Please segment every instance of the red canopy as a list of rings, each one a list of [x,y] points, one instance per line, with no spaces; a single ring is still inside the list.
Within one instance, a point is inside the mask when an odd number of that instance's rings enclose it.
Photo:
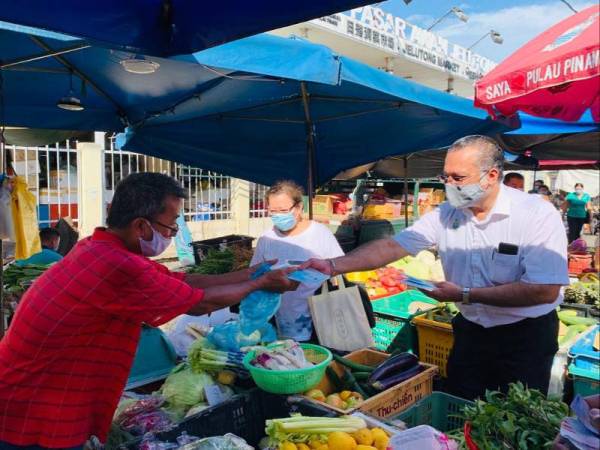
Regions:
[[[572,121],[578,120],[587,108],[591,108],[594,121],[600,123],[600,6],[592,6],[564,20],[541,34],[511,55],[475,84],[475,105],[488,110],[493,115],[500,113],[508,116],[520,111],[536,116]]]

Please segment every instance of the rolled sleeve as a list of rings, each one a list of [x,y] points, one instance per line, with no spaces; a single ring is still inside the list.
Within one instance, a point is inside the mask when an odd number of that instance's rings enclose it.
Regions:
[[[524,273],[520,281],[532,284],[550,284],[569,285],[566,233],[560,215],[550,203],[542,202],[529,229],[529,233],[523,249],[523,259]]]
[[[153,262],[147,269],[138,274],[128,283],[123,287],[121,296],[115,301],[107,305],[110,311],[120,317],[146,323],[153,326],[158,326],[188,311],[203,299],[204,291],[192,287],[184,281],[185,274],[170,271],[162,265]]]
[[[432,247],[437,244],[439,233],[441,227],[440,216],[440,207],[424,215],[410,227],[393,236],[395,241],[410,254],[415,255],[421,251]]]

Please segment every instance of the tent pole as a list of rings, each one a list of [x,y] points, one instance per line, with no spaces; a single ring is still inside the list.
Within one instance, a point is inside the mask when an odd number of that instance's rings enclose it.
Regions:
[[[3,240],[0,236],[0,340],[4,337],[6,331],[5,326],[5,311],[4,288],[3,290],[4,283],[3,274],[4,265],[3,254]],[[0,124],[1,127],[0,132],[0,188],[4,181],[3,178],[6,171],[6,159],[5,152],[6,154],[4,139],[4,125]]]
[[[408,181],[407,176],[408,160],[407,156],[403,156],[404,166],[404,197],[405,209],[404,213],[405,217],[405,228],[408,228]]]
[[[300,84],[305,117],[307,145],[308,180],[308,188],[307,192],[308,196],[309,219],[313,220],[313,202],[315,182],[314,176],[315,160],[315,148],[314,133],[315,135],[314,125],[311,119],[309,104],[309,94],[307,90],[306,84],[303,80]]]

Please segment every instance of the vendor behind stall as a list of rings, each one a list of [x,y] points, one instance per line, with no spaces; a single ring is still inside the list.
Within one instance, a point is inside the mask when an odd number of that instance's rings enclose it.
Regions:
[[[174,179],[158,173],[139,173],[128,176],[117,186],[107,220],[108,228],[97,228],[92,236],[79,242],[65,258],[48,269],[25,293],[6,336],[0,342],[0,450],[32,446],[47,448],[81,448],[92,434],[105,439],[116,407],[130,371],[143,323],[157,326],[183,313],[201,315],[237,303],[254,290],[261,289],[280,292],[296,288],[297,284],[289,281],[285,270],[272,271],[257,280],[249,280],[253,268],[224,275],[209,275],[174,273],[148,258],[161,254],[170,244],[177,231],[176,221],[186,193]]]
[[[34,265],[48,265],[61,260],[63,256],[57,252],[60,244],[60,235],[59,231],[53,228],[43,228],[39,233],[42,249],[42,250],[26,259],[16,261],[15,264],[19,266]]]
[[[448,201],[393,238],[375,241],[359,248],[343,257],[327,260],[313,260],[305,265],[330,274],[369,270],[437,245],[447,281],[439,283],[427,294],[439,300],[457,302],[460,313],[453,319],[454,345],[448,360],[449,391],[468,400],[483,395],[486,389],[506,389],[510,382],[521,381],[530,388],[547,392],[553,358],[557,350],[558,321],[555,309],[562,301],[561,286],[568,284],[566,235],[560,216],[553,206],[539,198],[502,185],[503,153],[494,140],[484,136],[467,136],[454,143],[448,151],[442,176]]]

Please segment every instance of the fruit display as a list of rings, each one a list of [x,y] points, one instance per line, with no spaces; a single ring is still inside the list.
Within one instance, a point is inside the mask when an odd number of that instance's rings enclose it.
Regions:
[[[600,281],[595,274],[586,274],[578,281],[565,288],[564,293],[564,299],[565,303],[570,303],[594,306],[596,309],[600,309]]]
[[[333,417],[310,417],[298,415],[289,418],[275,419],[266,421],[266,429],[268,438],[263,441],[262,449],[285,450],[387,450],[390,436],[381,428],[368,428],[367,424],[362,418],[351,416]]]
[[[306,396],[317,401],[322,402],[341,410],[353,409],[359,406],[364,402],[364,398],[362,394],[358,392],[348,390],[344,390],[338,393],[334,393],[326,396],[322,390],[318,389],[312,389],[303,394]]]
[[[596,319],[578,316],[575,310],[563,309],[558,311],[559,325],[558,342],[560,346],[568,342],[569,342],[592,326],[597,323]]]
[[[440,260],[435,257],[430,251],[422,251],[414,257],[408,256],[377,270],[348,273],[347,278],[351,282],[364,284],[371,299],[376,299],[397,294],[406,290],[407,288],[403,281],[406,275],[424,280],[439,281],[444,281],[444,276]]]
[[[362,407],[369,409],[382,400],[378,395],[422,373],[427,367],[419,363],[418,358],[411,353],[400,353],[391,355],[367,349],[363,349],[344,357],[333,354],[334,361],[326,368],[326,374],[318,385],[303,394],[312,401],[318,402],[339,413],[346,414]]]

